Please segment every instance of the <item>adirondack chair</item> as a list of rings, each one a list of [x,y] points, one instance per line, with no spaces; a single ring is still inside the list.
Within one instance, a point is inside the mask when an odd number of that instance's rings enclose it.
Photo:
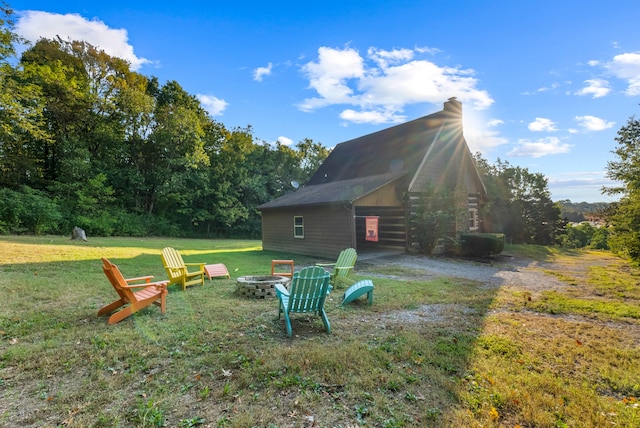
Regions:
[[[167,247],[162,250],[161,256],[164,267],[169,279],[169,285],[176,284],[181,284],[183,291],[188,286],[196,284],[204,285],[205,270],[204,269],[205,263],[185,263],[178,251],[171,247]],[[198,266],[198,270],[191,271],[187,270],[189,266]]]
[[[108,259],[102,258],[103,270],[112,285],[121,298],[110,304],[105,306],[98,311],[98,316],[106,315],[113,313],[108,319],[108,324],[114,324],[124,319],[143,308],[154,304],[161,307],[161,313],[165,313],[166,309],[167,284],[168,280],[153,282],[150,281],[153,276],[147,276],[125,279],[117,266],[109,261]],[[128,304],[129,305],[114,313],[116,309],[123,307]]]
[[[324,308],[325,299],[328,293],[330,275],[327,271],[320,267],[306,267],[294,273],[289,290],[283,284],[275,284],[276,295],[279,300],[278,320],[283,313],[287,332],[287,336],[292,337],[292,332],[290,314],[295,313],[316,313],[321,317],[327,332],[330,333],[330,324]]]
[[[357,259],[357,254],[355,248],[348,248],[341,251],[336,262],[334,263],[322,264],[324,263],[317,263],[316,266],[325,267],[333,267],[330,273],[330,281],[333,285],[338,278],[346,278],[351,271],[354,267]]]

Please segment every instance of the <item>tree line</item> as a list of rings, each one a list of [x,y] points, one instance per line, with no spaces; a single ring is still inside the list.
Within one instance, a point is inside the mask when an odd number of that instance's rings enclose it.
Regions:
[[[111,56],[86,42],[42,39],[22,53],[19,59],[11,61],[21,40],[13,31],[12,12],[4,3],[0,39],[0,232],[67,233],[76,225],[91,235],[141,235],[232,237],[260,237],[261,223],[256,206],[291,190],[291,180],[305,182],[328,154],[328,148],[308,138],[293,147],[267,144],[254,136],[251,127],[229,129],[210,117],[197,98],[186,92],[175,80],[162,84],[154,77],[148,77],[132,71],[126,61]]]
[[[614,160],[607,163],[607,177],[617,182],[617,186],[602,189],[607,194],[620,196],[620,200],[606,208],[605,215],[610,233],[608,241],[611,250],[640,264],[640,120],[633,115],[628,121],[618,132],[615,138],[617,145],[613,152],[615,156]]]
[[[196,97],[188,93],[175,80],[161,84],[158,79],[133,72],[126,61],[111,56],[87,42],[56,39],[40,39],[16,58],[17,45],[24,42],[14,31],[11,9],[2,1],[0,25],[0,233],[68,234],[77,225],[91,235],[218,237],[260,238],[261,222],[257,206],[291,191],[293,179],[304,184],[329,154],[329,149],[307,137],[293,147],[267,143],[254,136],[250,125],[229,129],[209,116]],[[547,179],[542,175],[500,160],[492,165],[477,153],[474,158],[490,199],[483,217],[492,220],[486,225],[488,231],[505,233],[513,243],[555,244],[566,230],[559,205],[551,200]]]

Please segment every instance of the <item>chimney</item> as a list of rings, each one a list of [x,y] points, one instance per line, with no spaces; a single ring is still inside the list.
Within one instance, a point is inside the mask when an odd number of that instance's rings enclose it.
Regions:
[[[443,110],[460,117],[461,119],[462,115],[462,104],[455,98],[457,97],[452,97],[448,99],[448,101],[444,103],[444,108]]]

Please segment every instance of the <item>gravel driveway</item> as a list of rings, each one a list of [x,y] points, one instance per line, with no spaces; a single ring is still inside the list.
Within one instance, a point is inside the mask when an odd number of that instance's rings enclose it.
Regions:
[[[531,292],[539,292],[545,290],[563,288],[568,286],[554,277],[544,273],[543,269],[550,267],[530,260],[520,259],[506,255],[500,255],[487,262],[479,262],[467,260],[460,260],[416,255],[396,254],[370,258],[358,263],[358,274],[374,275],[376,274],[367,272],[367,268],[380,265],[404,267],[424,271],[424,278],[435,278],[445,276],[462,278],[477,281],[490,286],[502,287],[507,286],[526,289]]]
[[[516,291],[528,291],[533,296],[545,290],[560,290],[569,286],[550,275],[544,273],[544,269],[551,268],[552,264],[543,264],[529,260],[516,258],[508,255],[500,255],[488,261],[479,262],[470,260],[450,259],[420,255],[396,254],[388,254],[377,257],[368,257],[364,260],[359,260],[356,267],[358,274],[374,277],[382,275],[369,270],[382,265],[391,267],[395,266],[412,269],[419,272],[416,276],[422,279],[432,279],[445,276],[462,278],[479,282],[489,288],[506,288]],[[417,309],[396,311],[374,315],[383,330],[386,324],[407,323],[425,323],[446,325],[455,328],[471,327],[478,315],[473,308],[456,303],[451,304],[430,304],[420,305]],[[368,317],[364,316],[362,322]]]

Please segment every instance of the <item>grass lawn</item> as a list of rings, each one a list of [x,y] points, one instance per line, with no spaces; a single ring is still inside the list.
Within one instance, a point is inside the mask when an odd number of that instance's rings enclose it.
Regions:
[[[428,277],[418,270],[379,266],[357,267],[351,279],[373,279],[376,288],[373,307],[362,298],[346,307],[339,306],[345,285],[336,285],[326,305],[333,333],[325,334],[320,317],[293,314],[293,338],[287,338],[282,319],[277,319],[277,299],[245,299],[234,294],[237,276],[269,274],[271,259],[294,258],[297,267],[327,260],[263,251],[259,241],[110,238],[92,238],[87,242],[70,241],[67,237],[0,237],[0,426],[41,427],[415,427],[640,427],[640,302],[639,271],[607,253],[558,251],[541,247],[510,247],[510,253],[530,257],[534,262],[530,267],[567,286],[534,294],[511,284],[493,286],[452,277]],[[171,285],[165,315],[154,305],[113,326],[95,315],[98,309],[118,297],[101,270],[100,256],[118,264],[125,277],[148,275],[165,280],[159,252],[167,245],[180,250],[186,262],[225,263],[233,278],[208,280],[185,291]]]

